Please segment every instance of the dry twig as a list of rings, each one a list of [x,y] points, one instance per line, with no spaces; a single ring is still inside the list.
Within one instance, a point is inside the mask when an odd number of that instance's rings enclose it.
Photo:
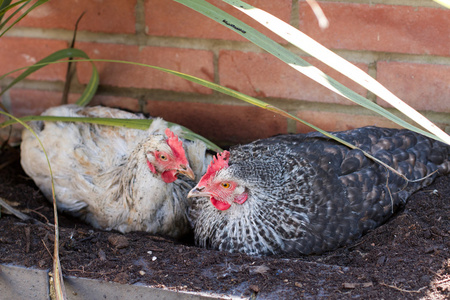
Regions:
[[[6,202],[6,200],[0,197],[0,207],[4,207],[7,210],[12,214],[18,218],[24,221],[32,219],[32,218],[27,215],[22,213],[19,211],[15,209]]]
[[[422,287],[417,290],[406,290],[393,285],[386,284],[382,282],[380,284],[384,286],[392,288],[402,292],[413,293],[419,293],[423,290],[427,288],[427,286]]]

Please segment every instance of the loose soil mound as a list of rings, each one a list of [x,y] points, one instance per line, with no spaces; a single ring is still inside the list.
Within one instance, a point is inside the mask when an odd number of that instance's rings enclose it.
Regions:
[[[253,257],[241,254],[232,254],[195,247],[190,240],[180,242],[141,232],[126,234],[96,230],[71,217],[60,215],[60,258],[64,274],[131,284],[137,283],[176,290],[205,291],[262,299],[315,299],[319,298],[336,299],[358,298],[373,299],[450,299],[450,176],[439,178],[434,184],[412,196],[405,209],[397,214],[388,222],[365,236],[353,245],[324,255],[295,258],[283,257]],[[53,211],[51,206],[20,167],[18,149],[11,149],[0,154],[0,196],[39,222],[22,221],[8,214],[3,210],[0,220],[0,263],[47,269],[52,267],[53,231]]]

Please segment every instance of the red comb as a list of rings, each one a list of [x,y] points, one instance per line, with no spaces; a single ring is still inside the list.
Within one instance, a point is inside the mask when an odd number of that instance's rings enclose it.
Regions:
[[[223,151],[222,153],[218,153],[216,157],[214,157],[209,166],[206,172],[201,179],[198,184],[199,186],[206,185],[206,184],[210,178],[211,178],[220,170],[228,167],[228,161],[230,156],[230,152],[228,151]]]
[[[187,161],[184,163],[188,163],[186,158],[184,149],[182,145],[182,141],[178,139],[178,136],[173,133],[168,127],[165,131],[166,136],[168,137],[167,142],[168,145],[170,146],[175,157],[183,161]]]

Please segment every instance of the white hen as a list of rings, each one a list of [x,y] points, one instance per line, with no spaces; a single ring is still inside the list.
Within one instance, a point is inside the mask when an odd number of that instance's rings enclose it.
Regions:
[[[190,229],[186,215],[187,204],[186,195],[195,183],[186,177],[200,176],[206,169],[211,157],[206,152],[206,145],[202,142],[180,141],[170,130],[166,131],[168,124],[164,120],[156,118],[148,130],[144,130],[105,126],[78,122],[33,122],[31,125],[44,145],[50,161],[54,179],[58,209],[83,219],[95,227],[107,230],[115,229],[121,232],[144,231],[176,237],[180,237]],[[22,135],[21,156],[21,163],[26,173],[32,178],[48,199],[52,201],[50,174],[45,155],[36,138],[30,131],[24,130]],[[74,105],[66,105],[48,109],[43,115],[51,116],[143,119],[143,115],[138,115],[120,110],[101,106],[84,108]],[[176,134],[181,132],[180,126],[173,126],[172,131]],[[187,175],[178,177],[178,173]]]

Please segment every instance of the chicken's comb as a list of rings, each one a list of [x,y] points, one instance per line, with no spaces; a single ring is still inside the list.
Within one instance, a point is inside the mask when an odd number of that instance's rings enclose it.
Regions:
[[[181,140],[179,140],[178,136],[172,132],[169,128],[166,128],[165,133],[168,138],[167,143],[170,147],[175,157],[179,159],[186,160],[186,164],[188,162],[187,161],[184,149],[182,144],[183,144]]]
[[[228,167],[229,166],[228,161],[230,156],[230,152],[228,151],[223,151],[222,153],[218,153],[216,157],[214,157],[209,166],[206,172],[200,180],[198,185],[206,185],[206,184],[209,180],[211,178],[220,170]]]

